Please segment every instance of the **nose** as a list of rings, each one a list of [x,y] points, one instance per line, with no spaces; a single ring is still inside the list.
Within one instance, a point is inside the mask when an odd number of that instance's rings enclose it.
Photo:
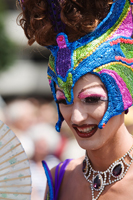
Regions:
[[[72,124],[75,124],[80,125],[81,124],[87,119],[88,115],[86,111],[86,109],[85,111],[83,107],[76,106],[74,107],[73,108],[71,114],[71,120]]]

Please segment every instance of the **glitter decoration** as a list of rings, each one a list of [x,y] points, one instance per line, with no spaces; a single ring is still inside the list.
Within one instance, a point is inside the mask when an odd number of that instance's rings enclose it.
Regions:
[[[71,93],[70,93],[73,82],[72,79],[72,75],[73,74],[69,73],[67,79],[65,83],[61,78],[58,78],[58,82],[59,86],[63,91],[65,95],[67,101],[70,103],[71,99]]]
[[[71,52],[69,48],[67,46],[68,40],[66,36],[67,35],[60,34],[59,36],[58,34],[57,41],[59,49],[57,53],[56,68],[58,76],[59,75],[63,77],[65,77],[67,72],[71,67]]]
[[[101,80],[104,84],[107,90],[108,94],[108,108],[98,126],[101,130],[107,123],[110,118],[116,115],[120,114],[128,109],[133,103],[133,39],[131,38],[133,29],[132,14],[131,5],[132,1],[126,0],[117,0],[112,4],[109,12],[102,22],[98,25],[96,29],[92,32],[71,43],[70,44],[68,40],[67,35],[61,32],[57,36],[57,46],[50,46],[47,48],[51,51],[51,55],[49,59],[48,73],[51,89],[56,102],[55,87],[55,83],[63,90],[66,100],[67,104],[73,103],[73,88],[76,82],[85,74],[90,73],[97,75]],[[56,130],[60,131],[61,124],[63,120],[58,104],[57,106],[59,119],[56,125]]]

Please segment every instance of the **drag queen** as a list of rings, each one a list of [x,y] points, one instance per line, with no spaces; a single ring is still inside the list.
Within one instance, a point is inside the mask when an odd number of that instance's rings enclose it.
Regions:
[[[133,29],[131,5],[133,1],[125,0],[117,0],[113,1],[103,0],[87,0],[89,1],[81,0],[50,0],[22,0],[20,4],[23,12],[20,21],[20,23],[24,30],[30,45],[35,41],[41,45],[46,46],[51,52],[48,67],[48,78],[54,99],[57,105],[58,115],[58,121],[55,128],[59,132],[64,119],[71,129],[78,143],[86,152],[84,157],[74,160],[66,160],[55,168],[50,172],[44,160],[43,164],[48,181],[48,185],[44,200],[66,200],[70,199],[77,200],[113,200],[132,200],[133,198],[133,139],[131,135],[127,130],[124,123],[124,115],[128,112],[128,108],[132,106],[133,102],[133,50],[132,29]]]

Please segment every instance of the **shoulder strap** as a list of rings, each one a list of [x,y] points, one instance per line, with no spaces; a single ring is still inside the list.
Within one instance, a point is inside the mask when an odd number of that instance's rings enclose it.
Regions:
[[[60,168],[61,163],[58,164],[56,168],[55,175],[55,186],[54,190],[55,194],[55,200],[57,200],[58,196],[61,183],[65,172],[67,166],[71,160],[72,159],[68,159],[63,162],[61,167],[59,171],[59,166]]]
[[[49,192],[50,196],[49,200],[54,200],[54,194],[53,181],[51,173],[45,161],[42,161],[43,168],[44,168],[47,179],[48,184],[49,188]]]

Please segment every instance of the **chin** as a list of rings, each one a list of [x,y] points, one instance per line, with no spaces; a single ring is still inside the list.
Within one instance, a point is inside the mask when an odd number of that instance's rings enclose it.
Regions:
[[[90,138],[80,138],[80,137],[76,135],[75,138],[77,141],[77,142],[82,149],[90,151],[98,150],[98,149],[102,148],[103,144],[103,141],[100,141],[99,137],[93,137],[93,136]]]

